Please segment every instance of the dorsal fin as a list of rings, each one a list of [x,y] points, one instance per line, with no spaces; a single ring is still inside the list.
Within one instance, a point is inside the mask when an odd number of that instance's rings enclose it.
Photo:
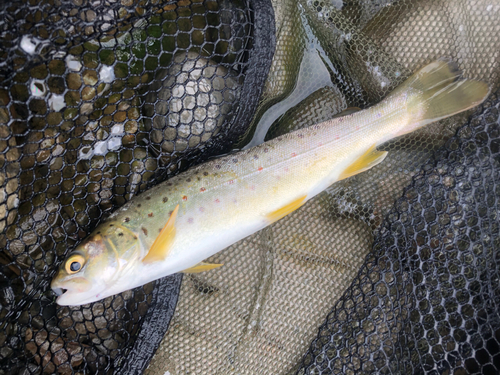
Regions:
[[[152,262],[164,260],[168,255],[176,233],[175,226],[175,222],[179,207],[177,204],[168,221],[158,236],[155,240],[148,253],[142,260],[143,263],[152,263]]]
[[[333,118],[341,117],[349,115],[353,113],[355,113],[361,110],[359,107],[348,107],[341,112],[332,117]]]

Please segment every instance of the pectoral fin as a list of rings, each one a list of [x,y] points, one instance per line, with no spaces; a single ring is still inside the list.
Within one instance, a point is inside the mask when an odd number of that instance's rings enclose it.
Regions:
[[[387,151],[377,151],[374,145],[366,152],[347,168],[340,175],[338,181],[352,176],[367,170],[382,162],[384,160],[388,153]]]
[[[143,263],[150,263],[163,260],[167,257],[176,234],[175,226],[175,222],[179,207],[177,204],[168,221],[158,236],[151,247],[148,253],[142,260]]]
[[[198,273],[214,269],[219,267],[223,265],[224,264],[213,264],[201,262],[194,266],[184,270],[180,272],[185,273]]]

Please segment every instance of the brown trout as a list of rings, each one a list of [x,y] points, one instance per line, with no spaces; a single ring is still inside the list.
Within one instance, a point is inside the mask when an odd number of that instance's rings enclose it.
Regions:
[[[164,182],[134,198],[115,212],[95,229],[63,262],[51,285],[58,296],[57,303],[61,305],[82,305],[136,287],[176,272],[201,272],[221,265],[206,264],[202,261],[232,244],[280,219],[294,210],[335,182],[364,171],[383,161],[387,153],[378,151],[376,147],[391,139],[413,131],[428,124],[476,106],[485,99],[489,91],[486,83],[470,80],[459,80],[459,73],[446,61],[436,61],[421,69],[380,103],[368,109],[337,118],[290,133],[249,149],[204,163]]]

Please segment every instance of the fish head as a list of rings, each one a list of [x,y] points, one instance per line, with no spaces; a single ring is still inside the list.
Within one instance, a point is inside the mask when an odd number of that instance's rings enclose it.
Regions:
[[[126,271],[131,259],[126,257],[137,252],[139,244],[135,235],[128,231],[114,228],[110,231],[103,231],[98,229],[95,233],[91,235],[70,254],[61,265],[56,275],[51,283],[51,287],[58,296],[56,302],[60,305],[80,305],[93,302],[128,289],[126,285],[122,285],[126,275]]]

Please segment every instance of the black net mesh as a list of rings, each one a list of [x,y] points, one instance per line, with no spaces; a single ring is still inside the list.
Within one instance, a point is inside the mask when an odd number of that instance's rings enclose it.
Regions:
[[[0,5],[0,374],[86,373],[153,374],[296,374],[365,373],[496,374],[500,372],[499,187],[500,104],[495,94],[479,109],[441,121],[380,147],[390,152],[384,162],[362,174],[339,182],[284,219],[213,256],[211,261],[225,266],[199,275],[175,275],[82,307],[58,307],[48,285],[62,259],[106,216],[135,195],[207,158],[331,118],[350,106],[365,108],[378,102],[417,69],[440,57],[455,61],[466,77],[486,81],[495,93],[499,88],[500,5],[488,0],[335,0],[327,1],[305,0],[14,0]]]
[[[174,276],[84,307],[58,307],[48,285],[64,255],[114,209],[122,205],[133,196],[172,175],[215,154],[226,152],[248,127],[271,61],[274,44],[272,11],[268,2],[214,0],[202,1],[79,0],[69,1],[3,1],[0,10],[0,296],[0,374],[33,373],[110,373],[141,368],[137,355],[146,342],[154,348],[162,337],[161,329],[148,337],[141,328],[146,320],[161,321],[165,331],[177,299],[180,277]],[[165,308],[148,311],[159,299]]]
[[[302,368],[297,374],[349,374],[360,373],[415,374],[498,374],[500,370],[500,231],[499,223],[500,185],[500,103],[496,94],[447,144],[415,177],[388,215],[375,239],[373,249],[350,287],[337,303],[323,324],[302,363]]]

